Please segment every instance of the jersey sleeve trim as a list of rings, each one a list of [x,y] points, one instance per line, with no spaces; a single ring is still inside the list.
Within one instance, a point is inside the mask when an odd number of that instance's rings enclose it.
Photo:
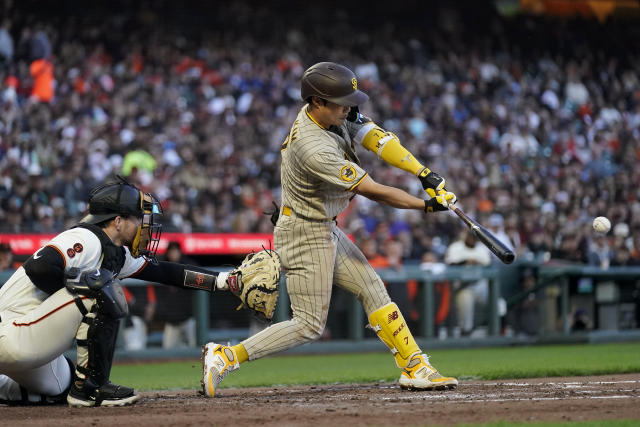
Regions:
[[[346,190],[344,191],[353,191],[362,181],[363,180],[368,176],[368,173],[365,173],[355,184]]]
[[[57,247],[54,245],[50,244],[45,246],[45,247],[49,247],[57,251],[61,256],[63,264],[62,266],[63,270],[66,266],[66,258],[63,252]]]

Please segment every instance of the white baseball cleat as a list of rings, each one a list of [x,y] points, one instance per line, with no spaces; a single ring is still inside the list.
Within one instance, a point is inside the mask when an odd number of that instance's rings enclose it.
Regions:
[[[429,357],[425,354],[417,354],[412,357],[407,365],[402,371],[399,382],[402,389],[411,390],[440,390],[455,389],[458,383],[457,379],[452,377],[444,377],[433,367],[429,363]]]
[[[232,371],[239,369],[238,359],[234,350],[232,347],[211,342],[204,345],[202,353],[203,371],[202,387],[205,396],[214,398],[216,389],[221,381]]]

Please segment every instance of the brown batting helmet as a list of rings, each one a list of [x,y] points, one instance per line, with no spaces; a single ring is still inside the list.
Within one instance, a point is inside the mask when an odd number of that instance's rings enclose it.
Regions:
[[[358,89],[358,82],[356,76],[351,70],[344,66],[336,63],[328,62],[320,62],[308,68],[304,73],[301,80],[301,95],[302,99],[308,102],[309,97],[316,96],[339,105],[348,106],[356,106],[362,104],[367,101],[369,97],[363,92]]]

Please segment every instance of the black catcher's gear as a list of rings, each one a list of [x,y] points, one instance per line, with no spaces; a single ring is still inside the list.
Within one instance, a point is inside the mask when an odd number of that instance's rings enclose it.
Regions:
[[[89,214],[79,222],[90,224],[98,224],[119,216],[127,217],[132,216],[142,219],[142,223],[130,249],[131,253],[135,258],[143,254],[154,261],[161,234],[161,225],[158,221],[162,211],[161,205],[155,196],[149,193],[145,193],[129,183],[119,175],[116,182],[107,183],[92,190],[89,200]],[[149,232],[149,239],[140,238],[143,234]],[[147,242],[145,246],[140,248],[140,242]]]
[[[70,406],[118,406],[127,405],[136,401],[139,397],[129,388],[112,384],[109,381],[119,326],[119,319],[129,311],[119,283],[112,273],[105,269],[81,273],[72,267],[67,276],[66,287],[75,294],[76,304],[83,316],[82,322],[87,326],[81,326],[76,337],[78,349],[78,364],[75,371],[74,382],[66,400]],[[94,298],[96,302],[89,311],[77,295]],[[78,273],[74,278],[68,276]]]
[[[80,222],[84,223],[97,224],[116,217],[117,216],[125,216],[143,217],[143,204],[141,191],[137,188],[119,177],[118,181],[102,185],[92,190],[88,201],[89,215],[83,218]]]
[[[96,299],[98,308],[100,313],[108,315],[115,319],[120,319],[128,314],[128,305],[120,282],[111,271],[103,268],[92,271],[81,272],[75,267],[67,271],[67,277],[65,285],[70,292]]]
[[[67,396],[67,401],[71,407],[115,406],[126,406],[136,402],[139,396],[135,394],[133,389],[128,387],[117,385],[109,382],[99,387],[95,385],[91,379],[81,380],[74,380]]]

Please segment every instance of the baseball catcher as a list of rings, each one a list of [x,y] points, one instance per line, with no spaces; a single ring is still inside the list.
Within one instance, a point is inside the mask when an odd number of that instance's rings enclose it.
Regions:
[[[272,251],[263,251],[249,256],[241,266],[229,273],[218,274],[196,266],[156,260],[155,256],[161,236],[160,215],[162,211],[159,201],[153,196],[120,179],[93,189],[89,199],[89,213],[78,225],[55,236],[27,260],[0,289],[0,403],[17,404],[68,403],[71,407],[120,406],[133,404],[138,398],[133,389],[111,383],[109,379],[120,320],[129,311],[119,280],[128,277],[174,286],[184,289],[212,291],[231,288],[242,299],[242,305],[268,318],[272,315],[276,299],[280,265],[277,255]],[[74,339],[77,343],[77,364],[65,358],[64,352],[72,346]]]

